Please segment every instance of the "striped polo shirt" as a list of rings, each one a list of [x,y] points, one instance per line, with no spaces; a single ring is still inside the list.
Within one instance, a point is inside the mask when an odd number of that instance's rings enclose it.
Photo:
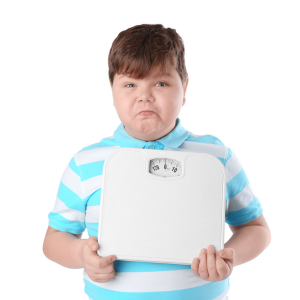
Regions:
[[[82,233],[87,229],[89,236],[98,236],[99,208],[100,208],[103,166],[106,158],[112,151],[124,147],[178,151],[198,152],[212,154],[222,162],[226,171],[226,202],[225,223],[235,226],[247,223],[259,217],[263,211],[259,201],[253,192],[246,174],[242,166],[234,152],[223,144],[217,137],[210,135],[196,135],[186,130],[182,125],[181,120],[177,118],[175,128],[167,135],[155,141],[146,141],[135,139],[126,132],[122,123],[118,126],[113,135],[105,138],[94,144],[83,148],[72,157],[61,178],[54,207],[48,216],[49,220],[49,226],[57,230],[74,234]],[[179,300],[184,299],[219,300],[228,299],[227,294],[229,290],[229,278],[222,281],[212,282],[203,280],[193,273],[190,265],[184,265],[127,261],[118,260],[114,261],[115,277],[110,281],[103,283],[93,282],[83,268],[84,291],[91,300],[106,299],[113,300],[117,299],[144,300]]]

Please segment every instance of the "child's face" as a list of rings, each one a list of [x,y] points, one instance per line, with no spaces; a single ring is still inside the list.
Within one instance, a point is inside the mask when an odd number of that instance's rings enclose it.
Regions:
[[[187,79],[184,89],[179,75],[174,67],[168,67],[169,76],[162,76],[158,75],[159,69],[154,67],[145,79],[139,80],[119,74],[115,75],[112,89],[114,105],[118,115],[125,128],[126,132],[134,138],[147,141],[152,141],[161,138],[174,129],[176,120],[182,107],[185,103],[185,94],[188,83]],[[140,114],[144,110],[149,110],[153,112],[152,114]]]

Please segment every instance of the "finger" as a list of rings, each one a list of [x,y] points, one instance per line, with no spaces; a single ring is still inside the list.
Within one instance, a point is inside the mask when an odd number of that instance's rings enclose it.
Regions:
[[[207,251],[204,247],[203,249],[201,249],[199,256],[200,260],[199,269],[198,268],[200,276],[200,277],[205,280],[208,278],[207,261]]]
[[[108,274],[114,271],[114,267],[113,264],[110,264],[103,268],[98,267],[100,266],[91,265],[87,263],[85,266],[86,271],[92,274]]]
[[[235,261],[235,250],[232,248],[225,248],[219,251],[221,256],[225,262],[228,266],[231,272],[232,272],[234,263]]]
[[[99,247],[98,241],[97,237],[93,236],[92,236],[88,238],[87,242],[86,242],[91,251],[96,251]]]
[[[90,278],[91,279],[96,282],[98,282],[103,283],[108,281],[114,278],[115,274],[115,273],[114,269],[112,272],[104,274],[100,273],[101,274],[96,273],[92,273],[88,274]]]
[[[228,266],[222,258],[220,256],[218,251],[216,254],[216,266],[217,272],[222,280],[228,277],[230,272],[230,270]]]
[[[196,258],[192,261],[191,268],[194,274],[198,276],[198,278],[200,274],[199,273],[199,269],[198,271],[199,267],[199,262],[200,262],[198,258]]]
[[[207,248],[207,267],[208,273],[210,278],[216,278],[217,276],[216,265],[215,250],[213,246],[211,245],[210,244]]]
[[[90,265],[99,269],[99,268],[103,268],[110,264],[112,264],[116,257],[115,255],[111,255],[106,257],[100,257],[96,252],[92,252],[87,253],[85,261]]]
[[[111,278],[115,276],[115,270],[113,269],[112,271],[104,273],[95,273],[95,277],[96,276],[99,278],[106,279]]]
[[[233,248],[225,248],[221,250],[220,251],[220,256],[225,259],[232,259],[232,261],[235,255],[235,252]]]
[[[105,268],[105,267],[110,265],[114,263],[112,262],[115,261],[115,255],[113,255],[106,257],[100,257],[96,254],[89,256],[86,261],[88,264],[98,269],[101,268]]]
[[[101,257],[100,266],[102,268],[103,268],[109,265],[110,264],[111,264],[116,260],[116,256],[115,255],[111,255],[106,257]]]

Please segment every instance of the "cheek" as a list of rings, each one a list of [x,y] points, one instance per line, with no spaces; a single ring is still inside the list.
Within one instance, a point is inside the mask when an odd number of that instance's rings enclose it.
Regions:
[[[180,90],[180,89],[175,88],[173,89],[168,91],[168,92],[165,96],[165,97],[169,103],[170,102],[174,103],[178,102],[179,99],[182,98],[182,94]]]
[[[126,115],[131,115],[133,110],[134,110],[132,103],[123,97],[120,99],[116,99],[115,102],[115,106],[119,114],[120,114],[126,117]]]

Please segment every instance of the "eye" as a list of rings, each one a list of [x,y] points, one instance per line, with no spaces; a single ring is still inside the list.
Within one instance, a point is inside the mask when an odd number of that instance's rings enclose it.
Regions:
[[[158,84],[162,83],[166,85],[167,84],[163,82],[159,82]]]
[[[129,85],[135,85],[133,84],[127,84],[126,87]]]
[[[163,82],[159,82],[158,84],[162,84],[167,85],[167,84]],[[133,84],[128,84],[124,87],[127,87],[131,85],[135,85]]]

